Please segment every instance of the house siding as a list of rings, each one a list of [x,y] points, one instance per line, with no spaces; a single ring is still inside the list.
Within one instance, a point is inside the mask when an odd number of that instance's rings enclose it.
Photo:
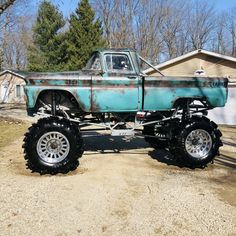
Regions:
[[[226,60],[203,54],[204,53],[200,53],[198,54],[193,56],[166,66],[158,69],[165,75],[168,76],[193,76],[196,70],[203,69],[205,72],[205,76],[210,77],[228,77],[233,79],[236,78],[236,62],[234,62]],[[148,74],[154,76],[160,76],[157,72],[153,71]]]
[[[0,103],[25,103],[24,98],[24,94],[23,87],[25,84],[24,80],[13,75],[8,73],[5,74],[0,76]],[[17,86],[19,86],[18,90],[18,94],[17,91]]]

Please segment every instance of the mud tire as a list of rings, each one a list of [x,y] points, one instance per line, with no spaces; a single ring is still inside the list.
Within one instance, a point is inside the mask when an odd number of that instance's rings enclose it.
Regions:
[[[145,141],[148,143],[149,143],[150,146],[155,149],[164,149],[168,147],[168,141],[157,139],[159,138],[145,137]],[[145,135],[150,135],[155,136],[154,131],[154,126],[144,126],[143,133]]]
[[[38,120],[38,122],[30,127],[25,135],[24,140],[23,147],[25,155],[26,164],[27,168],[33,172],[37,172],[41,174],[41,175],[45,174],[49,174],[53,175],[56,174],[61,173],[65,174],[76,169],[79,164],[78,158],[82,156],[83,152],[83,141],[80,134],[78,126],[69,121],[65,119],[60,119],[56,117],[51,117],[49,118],[45,118]],[[59,162],[55,163],[48,163],[43,160],[39,155],[37,149],[37,144],[41,137],[48,132],[56,132],[64,135],[70,144],[68,153],[64,159]]]
[[[219,154],[219,149],[222,144],[220,138],[222,135],[216,124],[205,117],[193,117],[190,121],[185,124],[175,135],[175,140],[173,140],[170,144],[169,150],[180,164],[191,168],[202,168],[206,167],[208,163],[213,162],[215,156]],[[197,158],[192,155],[187,151],[185,143],[188,136],[193,130],[203,130],[203,132],[207,133],[211,137],[212,143],[211,147],[208,153],[204,156],[200,158]]]

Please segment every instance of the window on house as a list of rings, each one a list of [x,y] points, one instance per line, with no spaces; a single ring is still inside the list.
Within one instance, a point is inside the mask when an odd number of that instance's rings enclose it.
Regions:
[[[21,85],[16,85],[16,97],[20,98],[21,96],[22,98],[22,92]]]

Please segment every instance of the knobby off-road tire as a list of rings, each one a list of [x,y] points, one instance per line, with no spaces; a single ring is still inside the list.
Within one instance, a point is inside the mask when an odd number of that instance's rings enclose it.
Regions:
[[[74,170],[78,167],[79,163],[78,158],[82,156],[83,152],[83,141],[80,134],[79,130],[77,126],[71,122],[65,119],[60,119],[56,117],[50,117],[41,119],[35,124],[30,127],[24,138],[24,142],[23,146],[25,155],[24,157],[27,162],[26,165],[32,172],[37,172],[41,174],[53,174],[62,173],[64,174]]]
[[[145,137],[145,141],[148,142],[151,147],[155,149],[164,149],[168,147],[168,141],[165,140],[161,140],[157,138],[147,137]],[[150,126],[144,126],[143,133],[144,135],[148,135],[155,136],[155,129],[154,125]]]
[[[219,147],[223,145],[220,139],[222,135],[218,128],[216,124],[205,117],[193,117],[190,121],[186,123],[180,131],[176,133],[175,140],[171,144],[169,148],[170,152],[174,155],[177,161],[183,165],[193,168],[198,168],[196,167],[204,168],[208,163],[212,162],[215,157],[219,152]]]

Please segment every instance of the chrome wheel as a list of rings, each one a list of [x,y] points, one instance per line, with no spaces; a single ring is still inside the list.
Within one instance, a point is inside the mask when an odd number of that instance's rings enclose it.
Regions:
[[[53,164],[58,163],[65,159],[66,158],[68,154],[70,149],[70,145],[68,139],[62,133],[58,132],[48,132],[43,135],[38,141],[37,146],[37,152],[40,158],[45,162],[49,164]]]
[[[188,154],[196,158],[200,159],[204,159],[212,149],[212,139],[210,135],[206,130],[201,129],[198,129],[191,131],[188,135],[185,141],[185,147]]]

